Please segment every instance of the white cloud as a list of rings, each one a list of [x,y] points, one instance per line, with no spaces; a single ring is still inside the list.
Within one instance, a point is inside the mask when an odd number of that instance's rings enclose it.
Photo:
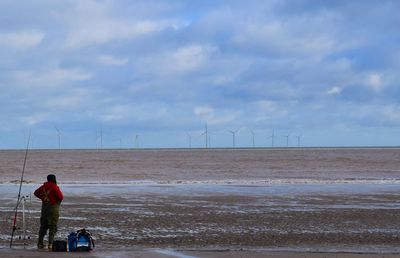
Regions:
[[[98,58],[98,60],[101,64],[110,65],[124,65],[128,63],[129,61],[129,59],[127,58],[118,58],[113,56],[107,55],[103,55]]]
[[[19,71],[15,72],[14,77],[14,82],[18,85],[20,85],[25,88],[37,87],[42,88],[55,88],[67,82],[78,81],[83,81],[92,78],[92,75],[86,72],[82,71],[78,69],[61,69],[57,68],[57,69],[48,70],[44,71],[33,71],[29,70],[23,71]]]
[[[216,85],[223,85],[228,84],[234,81],[234,78],[229,76],[220,75],[213,78],[213,83]]]
[[[264,50],[268,53],[277,54],[281,56],[293,57],[304,56],[308,59],[320,60],[324,57],[331,54],[345,49],[349,49],[360,46],[363,42],[362,38],[341,40],[339,36],[342,32],[341,22],[343,21],[341,15],[333,11],[325,11],[327,12],[314,13],[313,16],[301,15],[284,16],[284,18],[272,15],[264,17],[253,17],[236,22],[233,35],[230,42],[247,50],[253,49],[260,50]],[[326,31],[329,27],[329,32]]]
[[[125,18],[113,15],[112,11],[115,7],[112,2],[107,1],[103,2],[97,1],[78,1],[75,9],[64,15],[65,19],[70,25],[70,31],[67,36],[66,41],[66,46],[70,48],[76,48],[106,43],[115,40],[120,40],[133,39],[140,36],[161,31],[167,28],[177,30],[188,25],[184,20],[170,19],[143,19],[133,16],[129,18]]]
[[[192,70],[197,68],[202,65],[206,60],[207,62],[209,55],[216,49],[210,46],[194,45],[183,47],[172,54],[172,60],[175,69],[180,70]]]
[[[389,119],[393,121],[400,122],[400,106],[396,105],[389,105],[391,106],[386,106],[383,111],[385,116]]]
[[[158,123],[162,123],[168,116],[170,111],[169,107],[165,107],[163,103],[151,102],[146,103],[124,104],[117,104],[116,100],[110,100],[113,102],[104,104],[101,113],[98,117],[100,121],[112,124],[115,123],[125,123],[129,124],[133,121],[141,121],[139,122],[148,121],[154,121]]]
[[[104,114],[101,115],[100,119],[105,122],[110,122],[124,120],[131,112],[131,107],[128,105],[117,105],[110,107],[105,110]]]
[[[371,88],[376,91],[380,91],[383,87],[384,86],[382,82],[382,76],[380,74],[376,73],[370,73],[367,78],[367,83],[370,87]]]
[[[153,57],[149,58],[145,61],[146,65],[143,66],[142,69],[146,68],[145,72],[148,72],[148,67],[152,68],[161,75],[167,75],[191,72],[205,67],[210,59],[211,55],[216,51],[216,47],[209,45],[205,45],[194,44],[190,45],[184,46],[172,51],[168,51],[159,57]]]
[[[41,122],[46,120],[47,118],[47,114],[43,113],[37,113],[32,115],[24,116],[20,117],[20,121],[26,126],[33,126]]]
[[[326,92],[328,95],[338,95],[342,92],[342,88],[335,86],[331,88]]]
[[[198,106],[193,109],[193,113],[197,116],[199,116],[209,118],[213,118],[215,116],[214,113],[214,109],[208,106]]]
[[[15,49],[26,49],[39,45],[42,41],[45,35],[41,32],[31,31],[25,32],[27,31],[23,32],[0,33],[0,47],[10,48]]]
[[[106,43],[113,40],[124,39],[132,39],[139,36],[160,31],[168,27],[178,27],[175,22],[167,21],[139,21],[135,22],[107,19],[89,21],[73,29],[68,36],[66,43],[66,46],[71,48],[82,47],[90,45]]]
[[[277,102],[266,100],[259,100],[261,101],[256,101],[255,103],[259,111],[260,111],[265,114],[267,114],[273,116],[283,116],[287,114],[287,110],[279,106]]]
[[[236,120],[239,114],[240,113],[232,110],[225,110],[218,113],[221,113],[217,115],[217,112],[212,107],[208,106],[196,106],[198,107],[194,107],[193,112],[196,116],[204,120],[210,124],[215,124],[213,125],[222,124],[226,124]]]
[[[75,89],[70,92],[65,92],[63,95],[59,96],[54,96],[51,98],[46,100],[44,104],[45,104],[45,107],[50,108],[53,110],[74,110],[81,109],[83,105],[86,106],[91,102],[92,102],[90,93],[85,89]]]

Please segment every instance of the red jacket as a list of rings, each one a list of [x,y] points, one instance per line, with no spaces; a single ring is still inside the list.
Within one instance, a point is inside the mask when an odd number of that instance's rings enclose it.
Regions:
[[[38,198],[42,200],[43,204],[48,204],[55,205],[60,204],[63,200],[63,194],[58,186],[53,182],[46,182],[34,192],[34,195]]]

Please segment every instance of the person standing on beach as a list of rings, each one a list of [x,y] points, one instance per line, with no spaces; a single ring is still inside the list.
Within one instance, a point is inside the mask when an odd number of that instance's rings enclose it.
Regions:
[[[37,245],[39,249],[43,249],[44,245],[43,241],[46,234],[47,230],[49,230],[48,244],[48,248],[51,249],[54,238],[57,231],[57,226],[59,218],[59,213],[60,205],[63,200],[63,194],[57,184],[55,175],[51,174],[47,176],[47,181],[41,186],[35,190],[34,195],[38,198],[42,200],[42,204],[40,222],[40,227],[38,241]]]

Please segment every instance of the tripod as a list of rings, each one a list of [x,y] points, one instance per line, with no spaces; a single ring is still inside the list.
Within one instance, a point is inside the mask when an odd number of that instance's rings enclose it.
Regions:
[[[27,202],[29,202],[31,205],[31,196],[30,194],[25,196],[20,197],[19,201],[17,204],[17,209],[21,204],[22,208],[22,236],[18,236],[18,240],[19,239],[23,240],[23,245],[25,249],[28,244],[25,241],[31,239],[30,235],[27,234],[26,211]],[[14,226],[14,231],[21,228],[16,228],[18,227]],[[30,210],[28,207],[28,213],[30,216]]]

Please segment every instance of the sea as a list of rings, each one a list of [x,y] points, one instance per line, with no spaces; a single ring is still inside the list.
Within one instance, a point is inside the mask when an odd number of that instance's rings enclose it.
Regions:
[[[72,150],[29,150],[23,180],[21,195],[32,197],[32,192],[45,181],[48,174],[55,174],[59,185],[66,197],[63,219],[66,221],[59,231],[65,236],[76,223],[70,218],[75,216],[80,223],[89,221],[96,234],[102,239],[104,247],[111,248],[116,242],[121,246],[143,246],[147,247],[174,246],[192,248],[258,248],[272,250],[302,251],[400,252],[398,245],[400,230],[400,148],[232,148],[228,149],[156,149]],[[2,220],[7,221],[13,211],[20,184],[25,152],[21,150],[2,150],[0,154],[0,209],[3,213]],[[126,220],[124,224],[107,223],[107,218],[120,217]],[[6,242],[8,235],[5,223],[1,228],[0,239]],[[35,199],[32,206],[38,208],[40,203]],[[111,234],[113,241],[106,240]]]

